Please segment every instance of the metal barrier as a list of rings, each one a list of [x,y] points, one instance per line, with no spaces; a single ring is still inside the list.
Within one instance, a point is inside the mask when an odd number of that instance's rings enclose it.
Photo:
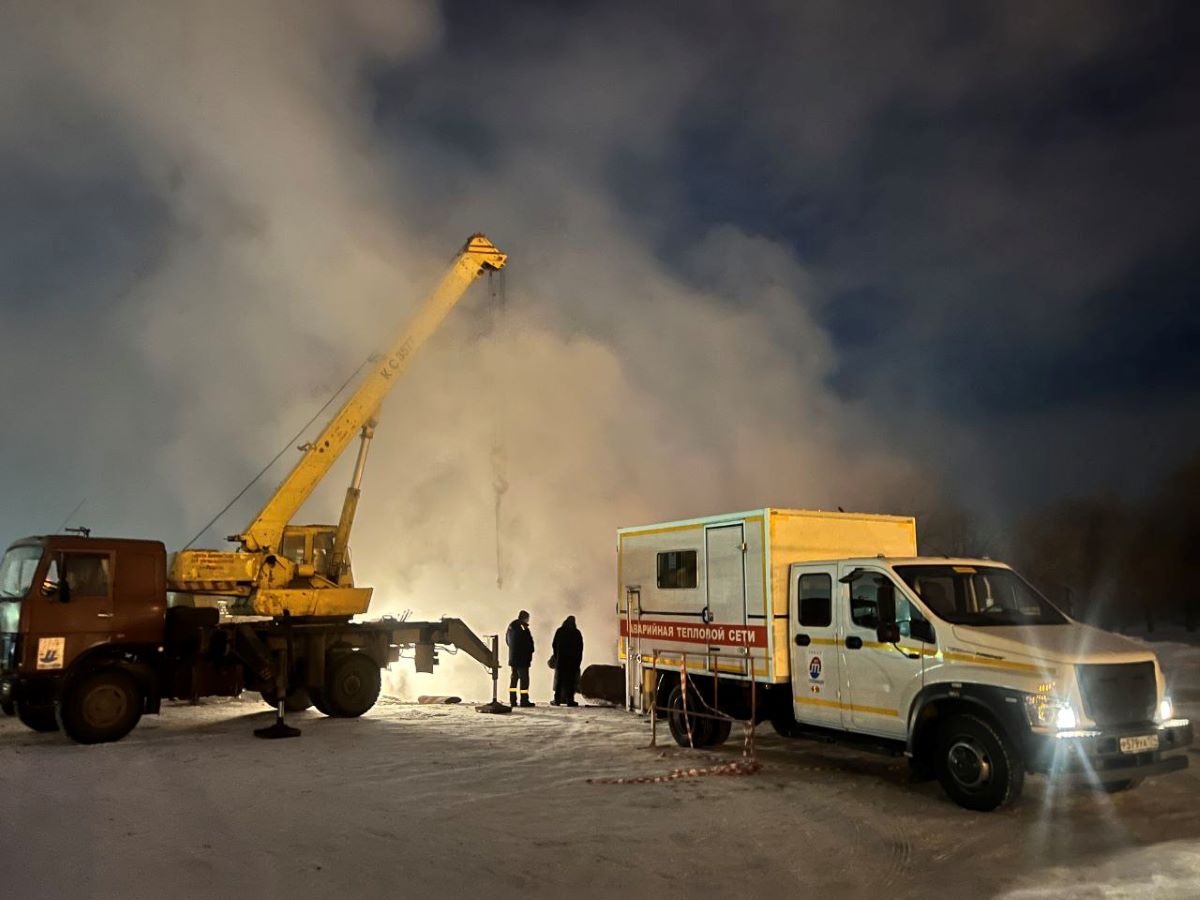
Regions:
[[[744,728],[743,757],[756,763],[754,743],[754,735],[757,716],[757,688],[753,679],[753,658],[740,654],[706,652],[701,653],[653,648],[652,653],[652,669],[653,675],[650,699],[650,706],[652,733],[650,747],[657,747],[657,726],[660,711],[670,717],[673,713],[669,707],[659,707],[658,688],[660,678],[659,659],[679,659],[682,705],[682,716],[690,747],[696,748],[691,722],[693,718],[741,724]],[[740,719],[720,711],[718,665],[720,659],[732,659],[746,664],[749,677],[747,683],[750,695],[750,718]],[[704,702],[699,688],[693,688],[689,670],[689,657],[693,659],[699,657],[706,661],[706,672],[712,672],[712,706],[705,704],[708,711],[689,711],[688,702],[692,692]],[[670,668],[661,671],[674,671]]]

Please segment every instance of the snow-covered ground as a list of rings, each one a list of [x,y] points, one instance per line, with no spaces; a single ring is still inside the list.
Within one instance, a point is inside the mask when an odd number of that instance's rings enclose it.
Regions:
[[[734,744],[716,754],[681,750],[660,730],[660,748],[648,748],[649,726],[619,709],[540,707],[506,716],[479,715],[467,706],[419,706],[386,699],[362,720],[330,720],[310,712],[291,717],[305,734],[295,741],[266,742],[250,735],[272,715],[252,694],[240,700],[170,706],[118,744],[88,748],[27,731],[13,718],[0,718],[0,898],[125,897],[594,897],[1030,897],[1200,897],[1200,770],[1194,767],[1114,797],[1084,789],[1056,789],[1033,777],[1016,808],[984,815],[963,811],[947,801],[936,784],[909,785],[904,761],[819,744],[784,741],[763,727],[757,743],[763,770],[754,776],[693,778],[656,784],[590,784],[588,778],[648,775],[737,757]],[[1174,679],[1183,674],[1200,688],[1200,651],[1182,644],[1155,644]],[[1181,712],[1200,717],[1200,698],[1186,689]]]

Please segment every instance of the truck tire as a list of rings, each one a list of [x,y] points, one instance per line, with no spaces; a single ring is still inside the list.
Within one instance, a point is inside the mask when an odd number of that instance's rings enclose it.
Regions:
[[[959,714],[950,717],[940,728],[934,746],[934,769],[938,779],[948,796],[962,807],[977,811],[991,811],[1015,801],[1021,793],[1024,777],[1024,764],[1019,754],[1002,730],[987,719],[971,714]]]
[[[681,686],[675,685],[668,697],[668,724],[671,735],[680,747],[702,748],[708,746],[711,738],[713,720],[692,715],[700,706],[698,698],[694,691],[689,694],[686,715],[684,710],[683,693]],[[688,725],[690,721],[691,737],[689,742]]]
[[[15,703],[12,699],[8,699],[0,702],[0,712],[7,716],[13,716],[16,714]]]
[[[70,682],[58,707],[59,724],[69,737],[81,744],[92,744],[117,741],[127,735],[140,720],[144,703],[142,693],[135,679],[125,672],[114,670],[97,670],[83,673]]]
[[[289,692],[285,701],[285,711],[291,713],[302,712],[314,705],[307,688],[294,688]],[[266,704],[273,709],[277,709],[278,703],[276,694],[272,691],[260,691],[261,697]]]
[[[324,699],[324,688],[309,688],[309,694],[313,705],[322,715],[331,716],[330,710]]]
[[[785,738],[795,738],[801,735],[802,731],[794,716],[793,710],[789,706],[772,709],[770,713],[769,720],[773,728],[778,735]]]
[[[323,703],[328,707],[328,714],[334,717],[359,717],[373,707],[380,693],[381,679],[379,667],[371,657],[362,652],[349,652],[336,655],[327,663],[326,685],[322,692]]]
[[[47,733],[57,731],[59,727],[53,706],[30,706],[17,702],[15,711],[20,722],[35,732]]]
[[[730,735],[732,727],[732,720],[710,720],[711,732],[708,740],[705,746],[712,747],[718,746],[724,744]]]

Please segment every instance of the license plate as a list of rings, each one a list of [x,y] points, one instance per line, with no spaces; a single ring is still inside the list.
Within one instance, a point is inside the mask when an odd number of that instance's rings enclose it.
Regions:
[[[1158,735],[1152,734],[1143,736],[1123,737],[1119,739],[1119,748],[1122,753],[1134,753],[1157,750],[1159,745],[1159,740]]]

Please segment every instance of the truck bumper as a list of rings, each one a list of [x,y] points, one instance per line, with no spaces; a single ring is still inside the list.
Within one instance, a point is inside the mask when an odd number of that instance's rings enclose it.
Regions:
[[[1187,768],[1190,760],[1181,752],[1191,745],[1193,737],[1192,724],[1187,720],[1172,720],[1160,725],[1149,722],[1145,725],[1102,730],[1082,730],[1058,734],[1031,734],[1027,757],[1029,769],[1065,782],[1108,783],[1163,774]],[[1122,739],[1151,737],[1157,737],[1157,747],[1138,750],[1121,750]]]

